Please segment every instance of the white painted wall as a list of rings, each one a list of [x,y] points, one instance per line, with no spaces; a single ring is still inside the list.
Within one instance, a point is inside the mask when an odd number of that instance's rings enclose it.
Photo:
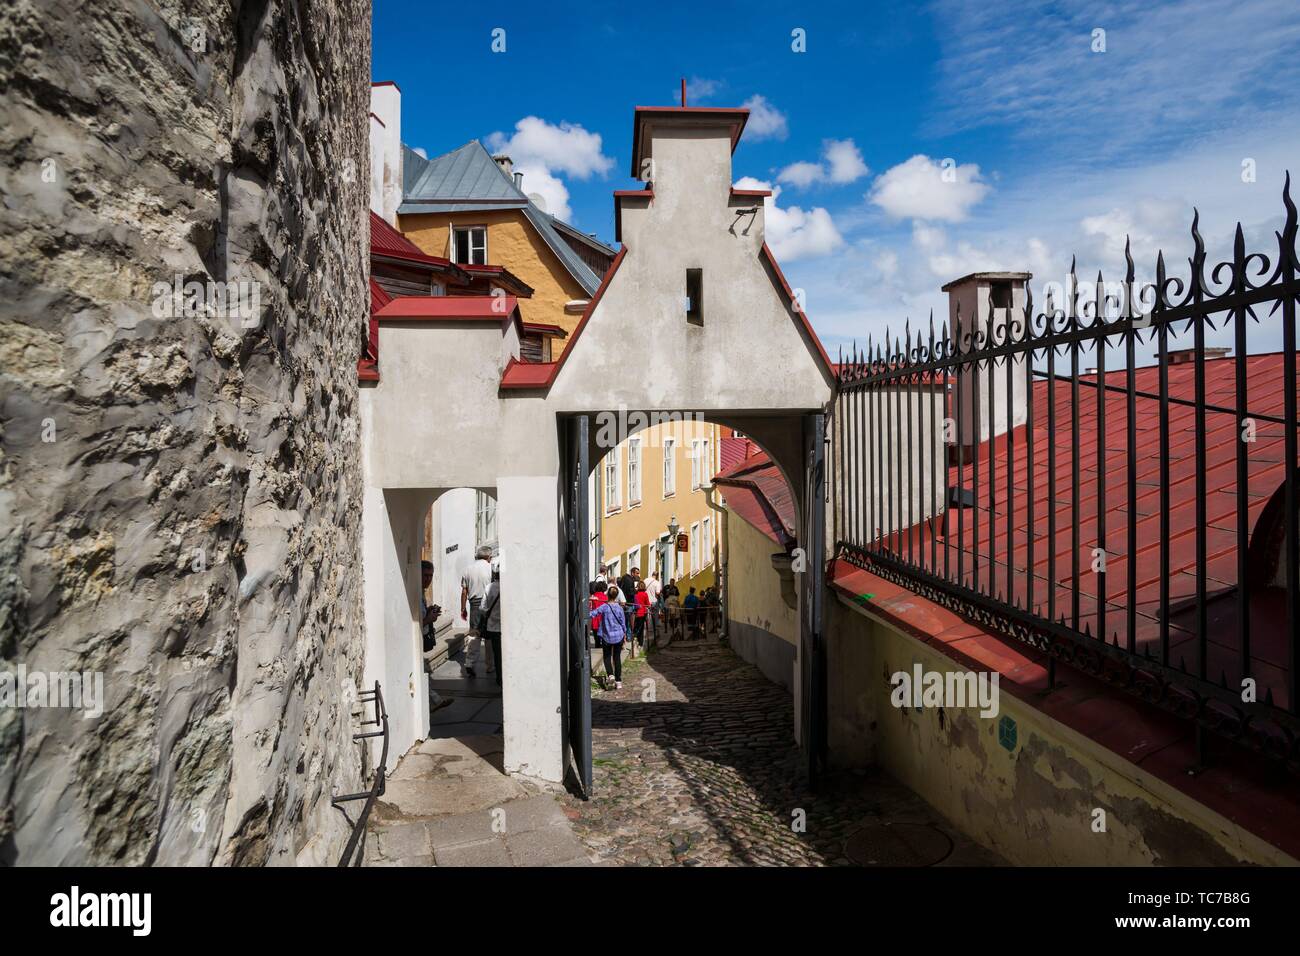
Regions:
[[[801,415],[827,407],[832,385],[760,257],[763,212],[738,218],[737,209],[754,205],[731,201],[730,141],[726,128],[714,130],[663,130],[655,135],[656,198],[647,210],[624,210],[623,227],[629,250],[548,393],[500,393],[498,385],[507,357],[519,354],[515,326],[453,324],[380,325],[380,383],[363,391],[363,428],[369,489],[386,489],[388,515],[381,513],[375,493],[366,494],[367,645],[399,660],[375,669],[400,677],[402,617],[408,615],[414,644],[414,591],[400,573],[405,511],[395,518],[392,502],[420,496],[393,496],[396,489],[432,490],[462,487],[496,488],[499,549],[508,556],[502,571],[505,761],[507,771],[559,781],[565,769],[564,690],[564,569],[561,561],[559,415],[613,409],[698,411],[750,434],[768,450],[802,492]],[[704,268],[704,325],[687,324],[683,304],[686,268]],[[636,370],[628,366],[628,329],[636,329],[641,348]]]
[[[476,545],[476,493],[474,489],[458,488],[443,493],[433,505],[433,532],[435,575],[432,587],[433,602],[441,605],[446,612],[459,616],[461,579],[473,559]]]
[[[397,87],[391,84],[371,86],[370,149],[370,208],[394,227],[397,223],[397,210],[402,200],[401,93]]]
[[[944,440],[945,399],[942,386],[884,388],[862,393],[844,393],[837,402],[832,445],[827,460],[832,487],[857,489],[851,500],[838,505],[848,540],[869,541],[895,530],[909,528],[928,517],[942,513],[946,509],[945,488],[947,449]],[[836,477],[843,471],[848,477],[843,483]],[[852,440],[845,441],[846,428]]]

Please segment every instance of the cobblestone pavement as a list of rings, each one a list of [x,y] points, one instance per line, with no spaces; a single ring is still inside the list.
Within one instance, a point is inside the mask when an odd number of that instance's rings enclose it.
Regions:
[[[928,804],[883,773],[836,775],[813,795],[800,785],[800,754],[793,740],[792,697],[722,644],[705,641],[677,643],[625,665],[622,691],[593,691],[593,796],[588,802],[566,794],[563,809],[594,860],[625,865],[830,865],[887,864],[991,865],[1001,861],[960,834]],[[806,824],[804,832],[795,831],[801,812]]]

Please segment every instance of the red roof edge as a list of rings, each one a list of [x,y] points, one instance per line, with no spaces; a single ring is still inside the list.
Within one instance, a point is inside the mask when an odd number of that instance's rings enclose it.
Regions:
[[[741,107],[737,108],[676,106],[635,106],[634,111],[634,124],[631,177],[635,179],[641,178],[638,166],[642,148],[641,129],[643,117],[655,114],[680,115],[694,115],[712,114],[721,119],[731,119],[734,124],[731,137],[731,151],[734,153],[746,125],[750,113],[749,109]]]
[[[813,329],[805,311],[799,305],[779,265],[766,242],[764,242],[760,254],[770,265],[779,284],[786,297],[788,306],[797,318],[820,357],[829,382],[833,385],[835,381],[833,366],[819,338]]]
[[[762,198],[771,197],[773,194],[771,190],[745,189],[739,189],[732,187],[730,191],[731,196],[736,197],[749,197]]]
[[[579,338],[618,270],[628,251],[628,247],[624,244],[617,254],[603,277],[600,285],[589,302],[572,334],[572,338],[557,363],[519,363],[538,367],[549,365],[549,374],[545,382],[539,385],[520,386],[514,385],[508,387],[540,387],[548,389],[552,386],[568,357],[572,352]],[[502,377],[502,387],[506,387],[505,379],[510,369],[509,364]]]
[[[522,362],[512,355],[502,373],[499,389],[506,390],[540,389],[549,387],[556,363],[538,363]]]

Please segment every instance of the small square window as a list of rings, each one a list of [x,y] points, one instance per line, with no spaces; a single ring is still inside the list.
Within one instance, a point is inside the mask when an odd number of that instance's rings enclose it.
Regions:
[[[479,265],[487,264],[486,247],[486,228],[481,226],[474,227],[459,227],[454,229],[453,253],[454,261],[460,264]]]

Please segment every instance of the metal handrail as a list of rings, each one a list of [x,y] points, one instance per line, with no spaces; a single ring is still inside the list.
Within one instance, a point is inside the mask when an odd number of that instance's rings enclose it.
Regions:
[[[351,835],[337,866],[343,868],[353,865],[359,866],[362,858],[357,849],[362,840],[370,812],[377,798],[385,793],[386,783],[386,767],[389,748],[389,722],[380,684],[377,680],[372,691],[361,692],[358,703],[375,703],[375,719],[362,722],[362,726],[381,725],[381,730],[353,734],[353,740],[357,741],[382,736],[383,740],[380,759],[375,771],[374,782],[369,790],[332,798],[331,804],[343,813],[339,804],[364,799],[363,810],[354,824]],[[364,715],[364,709],[352,715],[358,717]],[[355,854],[357,860],[351,862]]]

